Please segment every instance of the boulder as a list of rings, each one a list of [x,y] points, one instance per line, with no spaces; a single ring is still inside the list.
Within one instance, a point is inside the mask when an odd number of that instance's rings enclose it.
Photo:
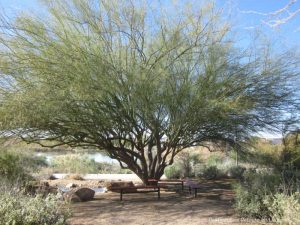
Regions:
[[[66,201],[72,202],[73,203],[77,202],[81,202],[81,199],[76,194],[71,191],[69,192],[67,192],[63,194],[63,199]]]
[[[72,202],[85,201],[89,201],[93,199],[95,194],[95,191],[89,188],[76,188],[72,189],[68,192],[64,193],[64,199]]]
[[[54,175],[50,175],[48,178],[48,180],[56,180],[57,179]]]

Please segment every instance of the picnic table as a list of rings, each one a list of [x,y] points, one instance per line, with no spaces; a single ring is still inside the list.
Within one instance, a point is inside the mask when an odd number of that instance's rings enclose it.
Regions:
[[[189,192],[191,195],[193,191],[194,192],[194,196],[195,198],[197,197],[198,189],[202,188],[201,187],[197,182],[189,180],[188,180],[184,182],[184,186],[188,188],[189,190]]]

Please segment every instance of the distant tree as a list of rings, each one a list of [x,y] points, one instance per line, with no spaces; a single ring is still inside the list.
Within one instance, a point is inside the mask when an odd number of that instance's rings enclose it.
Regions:
[[[274,56],[266,46],[246,52],[234,47],[229,26],[221,20],[222,16],[213,6],[186,8],[182,6],[165,11],[162,5],[143,4],[139,1],[78,1],[50,1],[43,1],[48,11],[44,18],[22,14],[12,20],[2,18],[0,41],[0,69],[1,73],[0,92],[0,125],[3,132],[9,132],[20,136],[29,143],[35,142],[44,145],[50,140],[52,144],[104,149],[110,157],[119,161],[122,167],[130,169],[146,183],[149,178],[159,178],[163,175],[165,167],[172,164],[176,155],[184,149],[193,146],[208,146],[207,142],[222,142],[233,145],[238,134],[239,141],[258,131],[268,128],[274,129],[283,121],[282,112],[294,104],[291,80],[295,75],[296,65],[290,53]]]
[[[289,132],[283,139],[284,149],[282,155],[282,160],[284,164],[288,163],[288,164],[292,163],[296,168],[300,168],[300,130],[294,130],[296,131]]]

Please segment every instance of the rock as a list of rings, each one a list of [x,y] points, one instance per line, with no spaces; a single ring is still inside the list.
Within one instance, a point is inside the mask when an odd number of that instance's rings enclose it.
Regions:
[[[106,186],[107,190],[117,192],[119,192],[118,188],[125,187],[134,187],[134,185],[132,181],[128,182],[124,181],[112,181],[106,184]],[[129,189],[125,191],[129,192],[131,191],[135,192],[137,190],[135,189]]]
[[[79,186],[73,183],[70,183],[66,185],[66,188],[74,188]]]
[[[81,200],[82,201],[88,201],[93,199],[95,194],[95,191],[89,188],[78,188],[75,192],[75,193]]]
[[[54,175],[50,175],[48,178],[48,180],[56,180],[57,179]]]
[[[72,189],[68,192],[64,193],[64,199],[72,202],[85,201],[89,201],[93,199],[95,194],[95,191],[89,188],[76,188]]]
[[[81,202],[81,199],[74,193],[70,191],[71,192],[67,192],[63,194],[63,198],[66,202],[67,201],[74,203],[77,202]]]

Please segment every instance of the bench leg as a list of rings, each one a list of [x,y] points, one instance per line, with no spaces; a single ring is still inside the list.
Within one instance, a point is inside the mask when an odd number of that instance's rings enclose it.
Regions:
[[[190,186],[189,187],[189,194],[191,195],[192,194],[192,190]]]
[[[120,201],[124,200],[123,199],[122,196],[123,198],[123,189],[121,189],[120,192]]]
[[[184,191],[184,184],[182,180],[181,184],[182,188],[182,191]]]
[[[160,187],[158,187],[158,199],[160,199]]]
[[[194,191],[194,196],[196,199],[197,195],[197,188],[195,188]]]

